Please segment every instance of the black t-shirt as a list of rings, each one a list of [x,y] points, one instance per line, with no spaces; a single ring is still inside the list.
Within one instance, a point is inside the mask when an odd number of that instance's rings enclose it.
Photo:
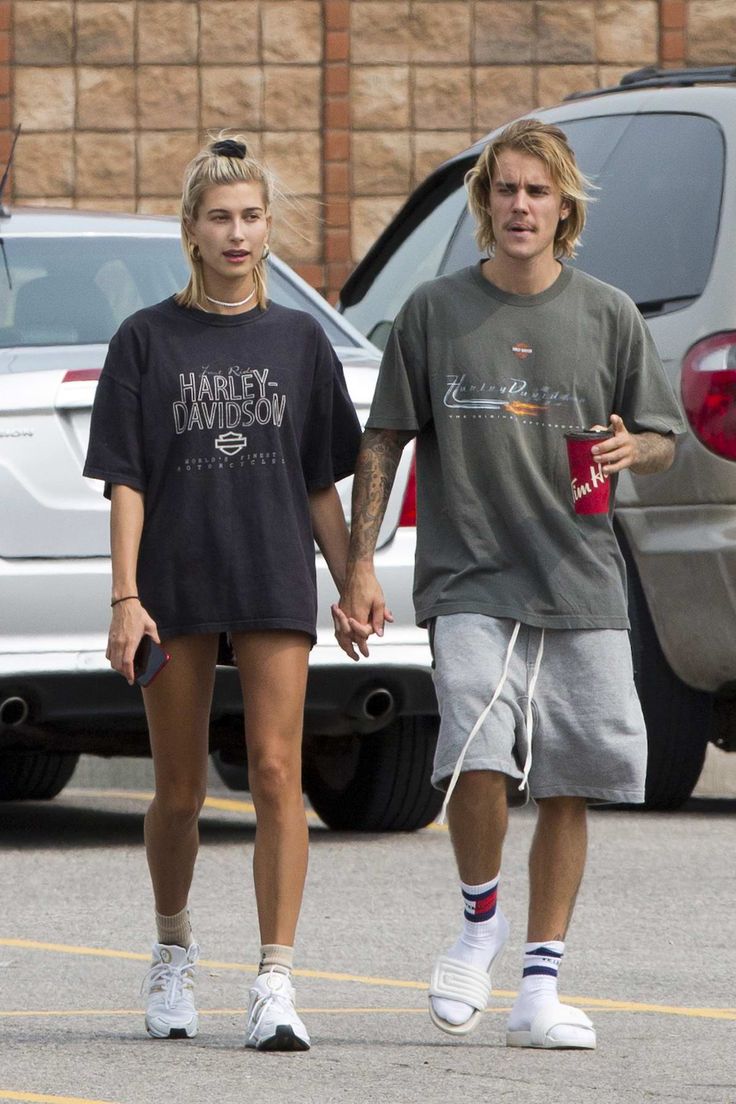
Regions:
[[[353,473],[360,437],[359,423],[345,385],[342,368],[319,324],[308,314],[273,304],[229,317],[186,308],[170,299],[128,317],[113,337],[94,401],[85,475],[113,484],[125,484],[145,494],[145,517],[138,559],[138,591],[162,638],[191,633],[284,629],[305,631],[315,639],[317,602],[313,536],[307,495]]]

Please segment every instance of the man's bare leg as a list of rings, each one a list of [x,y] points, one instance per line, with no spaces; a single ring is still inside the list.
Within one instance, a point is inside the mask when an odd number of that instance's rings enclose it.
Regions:
[[[448,807],[448,822],[460,878],[464,882],[474,884],[486,882],[496,876],[500,869],[503,845],[508,825],[508,810],[506,794],[506,775],[491,771],[468,771],[460,774]]]
[[[479,1020],[478,1008],[486,1003],[481,989],[489,990],[488,971],[506,940],[508,929],[504,916],[496,909],[496,889],[508,819],[505,775],[490,771],[468,771],[461,774],[448,807],[448,820],[465,902],[464,928],[458,939],[436,965],[431,988],[436,991],[429,997],[432,1020],[446,1031],[460,1033],[471,1030]],[[478,976],[480,980],[476,1005],[449,995],[463,990],[464,980],[472,988],[478,986]]]
[[[539,799],[537,824],[529,858],[530,888],[528,928],[521,988],[509,1017],[507,1039],[510,1045],[590,1048],[595,1046],[595,1033],[589,1020],[577,1009],[560,1005],[557,989],[557,973],[565,948],[564,942],[584,870],[587,848],[587,809],[585,799],[577,796]],[[531,1029],[534,1021],[545,1023],[534,1036]]]
[[[537,824],[529,857],[530,891],[527,938],[528,942],[564,941],[584,872],[587,852],[587,806],[585,798],[573,797],[539,799]]]

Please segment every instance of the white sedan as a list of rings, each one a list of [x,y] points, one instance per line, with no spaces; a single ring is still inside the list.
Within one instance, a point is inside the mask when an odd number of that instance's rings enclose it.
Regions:
[[[105,658],[110,586],[108,507],[99,482],[82,478],[92,403],[109,339],[126,316],[175,292],[187,279],[176,219],[27,209],[0,219],[0,500],[0,800],[53,797],[68,782],[80,754],[149,754],[140,692],[111,671]],[[363,830],[414,829],[431,821],[438,807],[438,796],[428,783],[437,725],[426,633],[415,627],[411,595],[415,541],[410,451],[406,450],[381,536],[377,567],[397,620],[366,661],[352,665],[336,647],[329,610],[335,590],[319,555],[320,620],[318,642],[313,651],[305,717],[305,789],[319,815],[332,827]],[[374,390],[379,356],[377,349],[277,257],[270,261],[270,293],[275,301],[310,312],[320,321],[343,364],[350,393],[363,422]],[[220,775],[234,788],[247,788],[240,694],[234,670],[220,667],[212,710],[211,746]],[[348,512],[350,480],[339,487]]]

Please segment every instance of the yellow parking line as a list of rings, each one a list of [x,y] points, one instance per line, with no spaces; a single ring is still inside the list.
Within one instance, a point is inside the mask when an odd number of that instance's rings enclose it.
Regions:
[[[0,1089],[0,1100],[10,1100],[28,1102],[32,1104],[112,1104],[112,1102],[106,1101],[92,1100],[88,1098],[30,1093],[26,1092]]]
[[[691,1008],[675,1006],[651,1005],[590,998],[563,997],[566,1002],[598,1012],[609,1012],[654,1013],[695,1018],[736,1021],[736,1009]],[[142,1015],[141,1009],[76,1009],[38,1010],[12,1010],[0,1011],[0,1019],[26,1018],[30,1019],[94,1017],[138,1017]],[[311,1015],[427,1015],[425,1007],[376,1006],[356,1007],[300,1007],[300,1013]],[[231,1016],[244,1014],[244,1005],[238,1008],[224,1009],[199,1009],[199,1016]],[[486,1014],[509,1014],[511,1006],[495,1006],[485,1009]]]
[[[128,959],[138,961],[150,961],[150,955],[141,953],[101,948],[92,948],[81,946],[40,942],[31,940],[11,939],[0,939],[0,945],[23,949],[47,951],[57,953],[110,958]]]
[[[83,788],[73,788],[67,787],[64,791],[64,798],[73,797],[109,797],[119,799],[126,799],[142,801],[151,801],[154,795],[152,791],[131,791],[123,790]]]
[[[67,787],[64,792],[64,796],[73,798],[78,797],[111,798],[145,802],[151,801],[154,796],[154,792],[83,788],[71,788]],[[255,815],[255,806],[250,802],[234,799],[208,796],[204,803],[205,808],[221,811],[244,813]],[[432,823],[426,826],[427,830],[442,832],[448,832],[448,825]],[[306,813],[307,819],[313,822],[322,823],[317,814],[312,810],[307,809]]]
[[[109,798],[148,802],[154,797],[153,792],[143,791],[114,790],[108,789],[104,790],[85,788],[67,788],[64,792],[66,797],[92,797]],[[250,802],[241,800],[208,796],[204,803],[205,808],[221,811],[255,814],[255,806]],[[306,815],[309,820],[319,821],[318,815],[311,810],[307,810]]]
[[[724,1020],[736,1020],[736,1008],[713,1008],[680,1006],[613,1000],[614,999],[563,995],[563,999],[568,1003],[596,1010],[655,1014]],[[0,946],[65,954],[143,961],[149,961],[149,956],[142,953],[9,938],[0,938]],[[294,969],[295,976],[320,980],[337,981],[387,988],[426,991],[428,987],[427,983],[409,980],[304,969]],[[200,959],[200,965],[212,969],[251,973],[257,968],[254,964],[246,964]],[[514,999],[517,991],[495,990],[496,997]]]

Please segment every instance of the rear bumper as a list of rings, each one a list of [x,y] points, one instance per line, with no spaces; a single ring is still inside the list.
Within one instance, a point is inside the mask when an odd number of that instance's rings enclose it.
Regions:
[[[45,560],[0,560],[0,713],[7,697],[17,697],[27,704],[28,716],[23,724],[0,724],[0,746],[30,745],[101,754],[147,754],[148,742],[141,692],[111,670],[105,656],[110,585],[110,561],[106,558]],[[352,663],[336,645],[328,608],[337,596],[323,560],[317,556],[320,621],[317,644],[312,651],[305,712],[305,732],[310,735],[336,735],[380,730],[395,717],[436,713],[427,633],[415,627],[411,593],[414,562],[415,532],[401,528],[376,557],[377,568],[395,618],[384,639],[371,641],[371,658]],[[211,738],[213,747],[242,746],[242,703],[237,671],[218,667],[212,710]]]
[[[0,749],[31,747],[105,755],[148,754],[148,739],[141,691],[113,672],[100,652],[68,654],[3,656],[0,662],[0,706],[14,698],[26,705],[28,713],[20,723],[0,725]],[[352,663],[336,648],[316,647],[309,674],[305,712],[305,735],[336,736],[354,732],[376,732],[399,716],[433,714],[437,709],[426,647],[389,646],[371,660]],[[242,701],[237,671],[232,668],[218,667],[211,716],[211,749],[240,748],[243,740]]]

